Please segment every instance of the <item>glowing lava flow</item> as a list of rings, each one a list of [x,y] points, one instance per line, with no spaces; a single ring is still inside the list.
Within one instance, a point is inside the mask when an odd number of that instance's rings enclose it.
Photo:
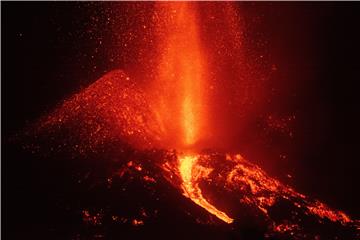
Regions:
[[[202,207],[215,216],[227,223],[232,223],[233,219],[231,218],[225,213],[219,210],[214,206],[207,201],[203,196],[200,188],[197,181],[199,178],[203,178],[211,172],[211,169],[207,169],[202,167],[201,168],[196,165],[199,156],[191,155],[186,155],[179,157],[179,169],[182,180],[183,180],[182,187],[185,196],[189,198],[198,205]]]

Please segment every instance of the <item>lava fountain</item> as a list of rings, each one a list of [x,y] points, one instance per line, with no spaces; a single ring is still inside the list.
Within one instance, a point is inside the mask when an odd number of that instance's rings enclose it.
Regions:
[[[162,43],[164,47],[159,66],[159,79],[156,83],[156,89],[162,86],[161,93],[158,95],[159,101],[155,106],[160,106],[154,111],[158,113],[159,120],[167,131],[167,137],[173,139],[177,139],[175,146],[178,150],[194,151],[195,146],[198,141],[204,137],[205,129],[208,124],[206,106],[206,90],[207,86],[206,81],[206,56],[199,36],[197,11],[196,10],[197,5],[186,2],[167,5],[167,10],[170,16],[170,21],[166,23],[168,31]],[[227,223],[234,221],[223,212],[219,210],[204,197],[197,181],[205,172],[196,171],[197,159],[197,155],[193,154],[186,154],[178,157],[179,165],[179,171],[183,182],[181,186],[185,196],[189,198],[198,205]]]
[[[206,126],[206,98],[205,94],[206,84],[206,58],[199,36],[197,18],[196,5],[185,2],[165,5],[165,16],[167,19],[165,24],[159,26],[165,33],[163,37],[160,37],[159,46],[161,54],[158,69],[158,77],[154,84],[156,95],[155,111],[158,115],[158,119],[163,127],[165,137],[172,146],[178,149],[188,148],[194,145],[201,138]]]

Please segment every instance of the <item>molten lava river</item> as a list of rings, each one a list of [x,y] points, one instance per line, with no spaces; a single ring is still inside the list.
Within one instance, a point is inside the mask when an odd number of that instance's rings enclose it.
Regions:
[[[108,73],[78,93],[65,100],[54,110],[34,124],[26,133],[27,143],[26,148],[48,156],[59,155],[70,158],[73,163],[86,160],[90,166],[73,175],[82,195],[76,196],[83,202],[71,208],[79,210],[83,224],[98,236],[108,238],[117,233],[121,237],[127,230],[134,237],[142,238],[155,229],[163,233],[170,229],[181,238],[209,238],[222,239],[226,236],[233,239],[356,239],[359,235],[359,222],[341,211],[332,209],[324,203],[300,193],[265,173],[261,168],[238,153],[226,153],[214,147],[221,141],[227,142],[226,135],[227,113],[221,114],[222,104],[227,102],[227,91],[244,91],[251,88],[251,80],[246,79],[253,74],[246,69],[252,60],[245,64],[243,49],[245,44],[239,30],[241,21],[239,14],[232,4],[223,4],[220,10],[214,3],[204,3],[204,9],[196,3],[155,3],[149,20],[156,49],[151,63],[151,74],[142,76],[148,80],[140,81],[127,70],[115,70]],[[187,235],[177,228],[199,234]],[[234,102],[234,106],[239,108],[247,104]],[[184,225],[176,227],[171,226],[171,222]],[[233,67],[225,70],[224,66],[229,64]],[[254,78],[260,77],[261,73],[254,73]],[[103,196],[103,200],[93,203]]]

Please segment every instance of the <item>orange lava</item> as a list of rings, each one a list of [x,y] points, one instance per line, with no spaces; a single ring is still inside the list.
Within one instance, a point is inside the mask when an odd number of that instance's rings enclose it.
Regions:
[[[198,156],[194,155],[185,155],[179,157],[179,169],[181,177],[183,181],[181,186],[184,192],[184,195],[189,198],[198,205],[205,209],[210,213],[227,223],[232,223],[233,219],[231,218],[225,213],[219,210],[205,199],[200,188],[198,184],[198,180],[207,176],[212,170],[197,165]]]

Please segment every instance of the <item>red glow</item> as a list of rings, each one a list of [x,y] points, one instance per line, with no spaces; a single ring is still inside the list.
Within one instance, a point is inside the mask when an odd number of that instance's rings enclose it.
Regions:
[[[194,203],[226,223],[231,224],[236,217],[228,206],[219,207],[215,199],[207,196],[199,183],[203,182],[222,187],[221,191],[233,194],[240,203],[253,206],[271,221],[268,210],[280,199],[290,199],[294,206],[309,214],[345,225],[353,221],[341,211],[332,210],[324,204],[310,199],[267,175],[264,171],[238,154],[227,154],[219,161],[216,154],[200,154],[200,149],[207,143],[218,146],[226,145],[231,140],[231,132],[243,127],[241,120],[235,124],[233,115],[244,112],[249,105],[255,106],[259,90],[254,85],[254,78],[266,74],[262,72],[251,74],[243,58],[241,37],[238,15],[231,4],[224,5],[219,14],[209,3],[207,11],[201,11],[197,4],[186,2],[168,4],[158,3],[154,11],[156,29],[154,35],[158,46],[156,59],[157,65],[153,66],[153,79],[148,79],[144,87],[122,71],[114,71],[107,74],[85,89],[67,100],[39,123],[36,134],[45,132],[57,135],[59,128],[71,133],[71,138],[64,146],[69,146],[76,152],[82,154],[96,152],[100,147],[119,139],[137,149],[163,148],[168,149],[174,148],[183,154],[176,155],[176,161],[164,161],[161,166],[161,170],[166,179]],[[146,184],[158,184],[157,178],[141,164],[130,161],[116,174],[122,177],[129,172],[139,174]],[[280,129],[283,133],[292,136],[292,132],[287,123],[295,118],[291,117],[282,119],[269,117],[267,124],[274,129]],[[298,225],[285,223],[278,225],[272,222],[274,231],[293,231]],[[95,221],[97,216],[91,217],[89,212],[83,212],[85,221]],[[131,223],[136,227],[144,224],[143,220],[132,219]],[[213,24],[217,25],[216,31],[212,28]]]

